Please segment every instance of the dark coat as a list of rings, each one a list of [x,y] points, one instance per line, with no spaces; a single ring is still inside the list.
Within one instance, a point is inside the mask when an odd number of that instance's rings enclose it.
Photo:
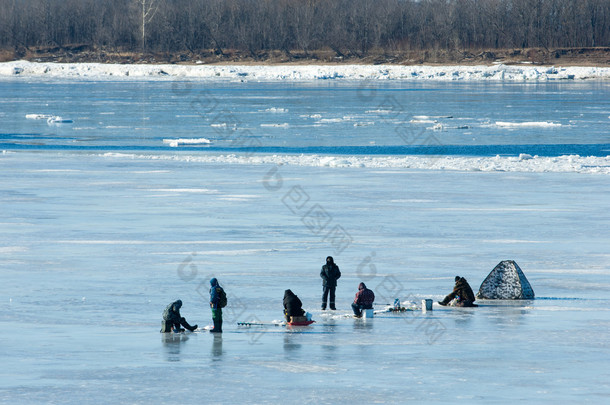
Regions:
[[[302,308],[302,303],[300,299],[290,290],[285,290],[285,294],[283,300],[283,304],[286,316],[303,316],[305,312]]]
[[[361,306],[367,309],[371,309],[375,298],[374,292],[366,287],[366,286],[362,281],[359,285],[359,290],[356,294],[354,304]]]
[[[454,287],[453,292],[459,297],[459,301],[467,300],[473,302],[476,300],[474,293],[470,286],[465,278],[461,277],[456,283]]]
[[[182,305],[182,300],[177,300],[167,306],[163,313],[163,321],[169,321],[175,323],[180,323],[181,320],[180,309]]]
[[[337,286],[337,280],[341,277],[341,273],[338,266],[333,262],[327,263],[321,268],[320,276],[323,280],[323,286],[332,288]]]

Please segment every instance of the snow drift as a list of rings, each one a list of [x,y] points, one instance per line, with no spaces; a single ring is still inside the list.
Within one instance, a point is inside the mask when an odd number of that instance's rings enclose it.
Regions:
[[[187,65],[161,64],[156,65],[142,64],[63,63],[31,62],[22,60],[0,63],[0,77],[37,77],[60,78],[78,78],[90,80],[174,80],[253,81],[304,81],[325,80],[342,81],[355,80],[359,81],[372,80],[406,80],[413,81],[424,80],[447,81],[528,81],[610,79],[610,67],[559,67],[520,65],[439,66],[363,65]]]

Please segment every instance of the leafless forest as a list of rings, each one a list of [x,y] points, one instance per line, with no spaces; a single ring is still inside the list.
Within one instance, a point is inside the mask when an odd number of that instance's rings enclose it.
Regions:
[[[610,47],[610,0],[0,0],[0,49],[11,49],[83,45],[94,48],[138,52],[193,53],[208,49],[220,55],[229,50],[237,50],[254,55],[263,51],[275,50],[289,53],[297,51],[306,55],[314,50],[329,49],[339,56],[348,55],[364,56],[371,52],[393,52],[434,49],[476,49]]]

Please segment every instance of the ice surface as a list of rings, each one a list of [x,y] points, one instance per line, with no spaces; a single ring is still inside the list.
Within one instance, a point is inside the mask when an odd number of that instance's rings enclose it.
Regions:
[[[431,170],[321,167],[195,161],[184,159],[136,159],[132,156],[17,152],[0,155],[0,176],[3,185],[1,223],[3,291],[0,296],[4,366],[1,373],[0,400],[9,403],[175,403],[178,398],[209,398],[213,392],[218,403],[301,403],[437,403],[463,399],[510,404],[516,400],[555,403],[568,400],[602,402],[610,392],[606,344],[610,331],[607,206],[610,186],[606,176],[572,173],[452,172]],[[399,298],[403,301],[439,300],[451,290],[455,274],[467,277],[475,290],[498,260],[507,256],[516,257],[540,298],[522,302],[481,302],[479,309],[435,308],[430,312],[409,311],[403,314],[378,314],[372,319],[351,319],[349,305],[361,280],[375,290],[379,309]],[[221,337],[202,332],[177,335],[158,334],[161,313],[168,301],[183,299],[182,315],[202,328],[212,323],[206,301],[210,276],[217,276],[227,291],[230,304],[225,311],[225,332]],[[268,324],[280,319],[283,289],[292,287],[317,322],[309,328],[293,329],[272,325],[242,329],[236,322],[257,320]],[[327,254],[333,254],[343,273],[337,292],[338,312],[321,312],[319,268]],[[340,254],[323,233],[316,233],[304,215],[316,204],[350,235],[353,241]],[[246,201],[225,197],[250,196]]]
[[[99,82],[85,79],[103,77],[94,65],[87,74],[81,68],[49,64],[49,74],[65,73],[62,79],[34,75],[25,64],[19,74],[0,80],[0,185],[0,307],[3,369],[0,373],[0,403],[21,404],[177,403],[269,404],[446,403],[465,400],[476,403],[604,403],[609,396],[610,274],[607,87],[603,81],[540,83],[454,83],[336,84],[350,79],[350,72],[316,71],[306,73],[334,79],[297,85],[305,73],[268,70],[260,76],[292,81],[284,87],[262,83],[229,83],[242,69],[216,66],[225,82],[171,81],[146,66],[99,66],[114,74]],[[432,312],[379,313],[372,319],[353,319],[350,306],[360,281],[376,291],[378,311],[399,299],[403,304],[442,299],[451,290],[455,275],[465,276],[475,291],[493,266],[506,257],[517,260],[537,294],[536,301],[481,301],[479,309],[434,307]],[[182,315],[205,330],[212,323],[207,298],[210,278],[216,276],[229,294],[222,337],[203,332],[176,335],[159,333],[162,310],[171,301],[183,299]],[[320,311],[320,266],[331,253],[343,272],[337,291],[337,311]],[[280,325],[284,289],[291,287],[317,322],[312,326],[292,330]],[[25,114],[50,112],[73,118],[79,125],[49,126],[43,121],[25,119]],[[563,126],[501,128],[487,124],[498,122],[558,122]],[[423,115],[445,126],[435,133],[407,121]],[[164,140],[196,140],[204,138],[214,142],[171,147]],[[257,141],[263,150],[253,151],[233,145]],[[260,125],[286,122],[290,127],[280,130]],[[237,327],[240,321],[259,321],[260,327]],[[501,67],[508,79],[521,67]],[[117,76],[121,68],[130,71],[129,82]],[[313,120],[343,118],[314,127]],[[240,80],[258,80],[256,69]],[[427,150],[431,133],[440,143]],[[466,71],[455,67],[456,77],[467,78]],[[182,66],[162,68],[175,75]],[[375,122],[371,126],[353,127],[356,122]],[[469,130],[450,130],[465,124]]]

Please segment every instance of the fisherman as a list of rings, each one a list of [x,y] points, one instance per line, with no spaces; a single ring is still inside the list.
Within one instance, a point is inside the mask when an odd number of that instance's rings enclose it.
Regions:
[[[174,331],[175,332],[184,332],[185,329],[181,329],[181,325],[189,331],[193,331],[197,329],[198,325],[189,325],[185,318],[180,316],[180,309],[182,305],[182,300],[177,300],[167,306],[163,313],[163,317],[162,328],[160,332],[165,333]]]
[[[455,280],[455,285],[452,292],[443,299],[445,300],[437,302],[441,305],[445,306],[449,304],[452,300],[457,298],[457,302],[454,306],[465,307],[476,307],[477,305],[473,303],[476,299],[472,289],[465,278],[456,275]]]
[[[290,318],[294,316],[304,316],[305,312],[302,308],[302,303],[300,299],[289,289],[285,291],[283,301],[284,311],[285,317],[287,322],[290,322]]]
[[[362,317],[362,309],[373,309],[373,304],[375,297],[374,292],[366,287],[366,286],[362,281],[358,287],[358,291],[355,296],[354,302],[352,304],[352,308],[354,312],[355,317],[360,318]]]
[[[330,310],[336,310],[335,303],[335,292],[337,285],[337,280],[341,277],[341,273],[339,268],[334,262],[333,258],[329,255],[326,259],[326,264],[322,266],[320,276],[323,280],[323,293],[321,309],[326,311],[327,301],[330,293]]]
[[[218,281],[215,277],[210,280],[211,287],[210,290],[210,306],[212,313],[212,317],[214,328],[209,331],[215,333],[222,333],[222,309],[226,304],[226,294],[223,289],[218,283]]]

